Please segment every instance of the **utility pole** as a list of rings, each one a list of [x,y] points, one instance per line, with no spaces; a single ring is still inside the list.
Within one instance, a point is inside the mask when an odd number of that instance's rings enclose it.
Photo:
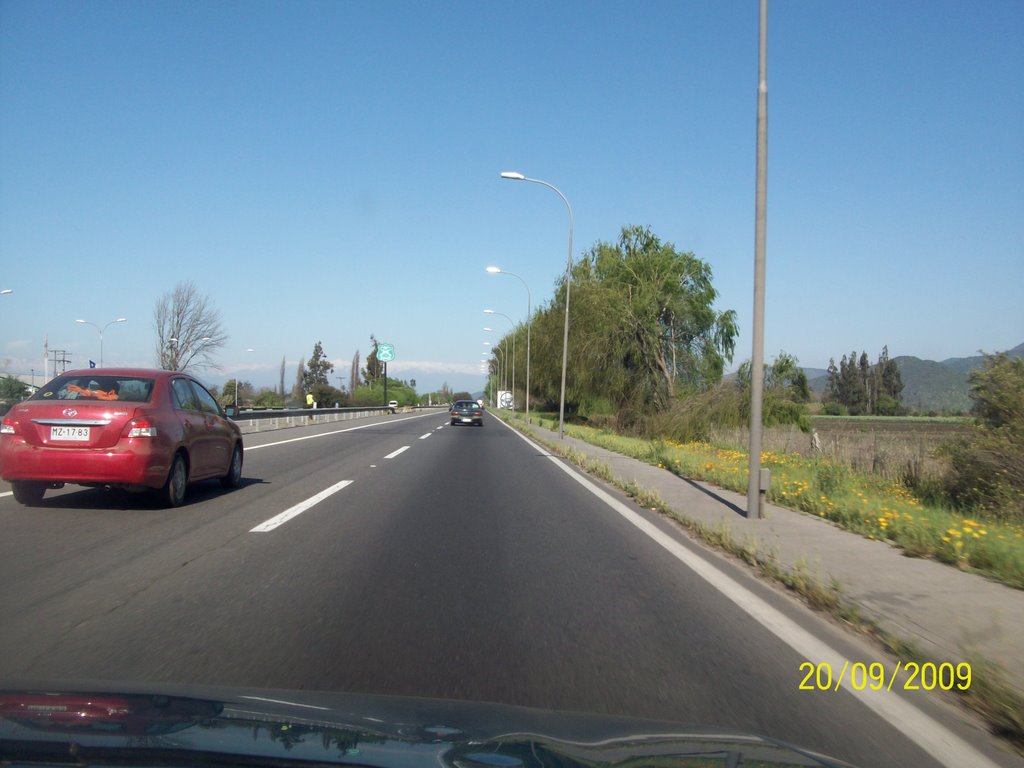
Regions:
[[[753,519],[761,517],[761,473],[760,460],[763,424],[764,344],[766,210],[767,171],[767,0],[760,0],[759,29],[759,63],[757,109],[756,184],[755,221],[755,258],[753,326],[753,346],[751,366],[751,394],[749,462],[747,517]]]

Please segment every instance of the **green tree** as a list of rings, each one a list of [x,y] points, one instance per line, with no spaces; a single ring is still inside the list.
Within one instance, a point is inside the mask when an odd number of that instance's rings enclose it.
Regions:
[[[259,408],[278,408],[283,407],[285,403],[284,399],[279,392],[269,388],[261,388],[255,395],[253,402],[254,407]]]
[[[29,388],[25,383],[13,376],[7,375],[0,379],[0,399],[9,400],[22,400],[27,396]]]
[[[866,351],[862,351],[858,364],[859,382],[858,389],[863,395],[864,411],[869,414],[873,413],[873,405],[875,401],[872,391],[872,369]]]
[[[372,346],[371,350],[366,359],[366,365],[362,373],[364,379],[366,383],[371,384],[381,377],[383,372],[383,365],[377,358],[378,342],[372,333],[370,336]]]
[[[811,426],[807,416],[806,404],[810,399],[809,384],[805,373],[794,356],[782,351],[770,366],[765,366],[763,397],[763,421],[766,426],[793,424],[808,432]],[[743,361],[737,373],[737,384],[743,394],[739,412],[743,424],[749,423],[750,403],[751,361]],[[720,405],[729,401],[717,397],[714,402]]]
[[[251,382],[243,381],[237,383],[237,396],[239,405],[247,404],[251,404],[254,397],[255,390]],[[226,406],[235,402],[236,392],[236,379],[229,379],[224,385],[220,396],[218,399],[222,406]]]
[[[825,412],[835,414],[846,412],[852,415],[868,414],[897,415],[903,411],[901,401],[903,386],[898,365],[888,357],[888,347],[884,347],[875,365],[871,366],[865,351],[858,357],[855,351],[848,356],[844,355],[837,370],[833,357],[829,364],[827,389],[824,398]]]
[[[339,389],[327,383],[320,382],[313,385],[310,390],[318,407],[322,408],[329,407],[334,407],[337,402],[338,405],[347,404],[347,399],[344,393]]]
[[[836,365],[834,357],[829,359],[829,364],[827,370],[827,376],[826,399],[835,399],[838,397],[839,383],[839,370]]]
[[[365,384],[357,388],[350,396],[350,404],[361,406],[378,406],[384,404],[384,377],[369,384]],[[387,381],[388,391],[388,400],[397,400],[400,406],[409,406],[417,404],[417,396],[415,391],[405,382],[388,377]]]
[[[854,349],[847,358],[845,354],[841,360],[839,369],[838,398],[839,402],[846,407],[851,415],[859,415],[866,412],[867,404],[867,393],[857,360],[857,356]]]
[[[360,376],[360,354],[357,348],[353,356],[350,368],[349,387],[349,392],[353,392],[361,385]]]
[[[982,366],[969,373],[970,395],[973,402],[972,411],[977,421],[967,436],[946,445],[945,450],[952,460],[947,489],[954,501],[963,506],[980,508],[1018,518],[1024,517],[1024,359],[1000,353],[985,356]]]
[[[738,331],[734,311],[717,312],[713,306],[717,293],[713,286],[711,267],[694,255],[663,242],[646,227],[624,226],[616,243],[599,242],[572,268],[572,279],[569,399],[574,406],[592,410],[613,409],[624,424],[635,420],[639,415],[667,408],[681,390],[693,391],[705,388],[720,380],[726,363],[731,360]],[[565,293],[563,278],[552,303],[538,312],[533,325],[533,366],[541,399],[551,400],[561,385],[551,373],[560,370]]]
[[[306,392],[304,383],[306,377],[305,358],[300,358],[297,366],[295,382],[292,387],[290,399],[291,404],[306,407],[306,401],[305,396]]]
[[[884,346],[876,367],[876,378],[878,382],[878,402],[874,412],[885,415],[897,415],[903,411],[902,404],[902,392],[904,388],[899,367],[897,363],[889,358],[887,346]]]
[[[314,346],[312,355],[305,365],[305,371],[302,381],[303,390],[308,393],[313,391],[317,385],[329,385],[328,375],[334,371],[334,366],[325,356],[321,342],[317,341]]]

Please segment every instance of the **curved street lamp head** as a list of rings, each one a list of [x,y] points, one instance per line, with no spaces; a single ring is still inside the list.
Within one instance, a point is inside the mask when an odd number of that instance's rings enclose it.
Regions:
[[[500,174],[501,178],[513,180],[525,180],[526,177],[521,173],[517,172],[506,171]]]
[[[13,289],[2,289],[4,290],[0,290],[0,295],[8,295],[13,293]]]
[[[495,314],[495,311],[491,309],[486,309],[482,311],[486,314]]]
[[[485,271],[489,273],[501,273],[502,271],[499,267],[495,266],[488,266]]]

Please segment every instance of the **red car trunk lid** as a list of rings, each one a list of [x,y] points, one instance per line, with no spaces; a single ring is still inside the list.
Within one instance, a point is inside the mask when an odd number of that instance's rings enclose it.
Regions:
[[[36,446],[103,449],[115,446],[119,439],[125,426],[135,414],[136,406],[123,403],[89,403],[64,401],[60,402],[28,402],[15,407],[8,415],[17,421],[16,429],[28,444]]]

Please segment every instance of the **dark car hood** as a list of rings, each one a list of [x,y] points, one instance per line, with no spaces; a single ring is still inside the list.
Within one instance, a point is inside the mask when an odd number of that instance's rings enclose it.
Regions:
[[[0,690],[0,762],[20,764],[45,763],[52,765],[342,765],[408,768],[426,765],[456,768],[596,768],[637,764],[665,766],[755,765],[776,766],[846,766],[850,765],[766,737],[655,721],[548,711],[502,705],[370,695],[171,686],[78,684],[58,687],[20,684]]]

